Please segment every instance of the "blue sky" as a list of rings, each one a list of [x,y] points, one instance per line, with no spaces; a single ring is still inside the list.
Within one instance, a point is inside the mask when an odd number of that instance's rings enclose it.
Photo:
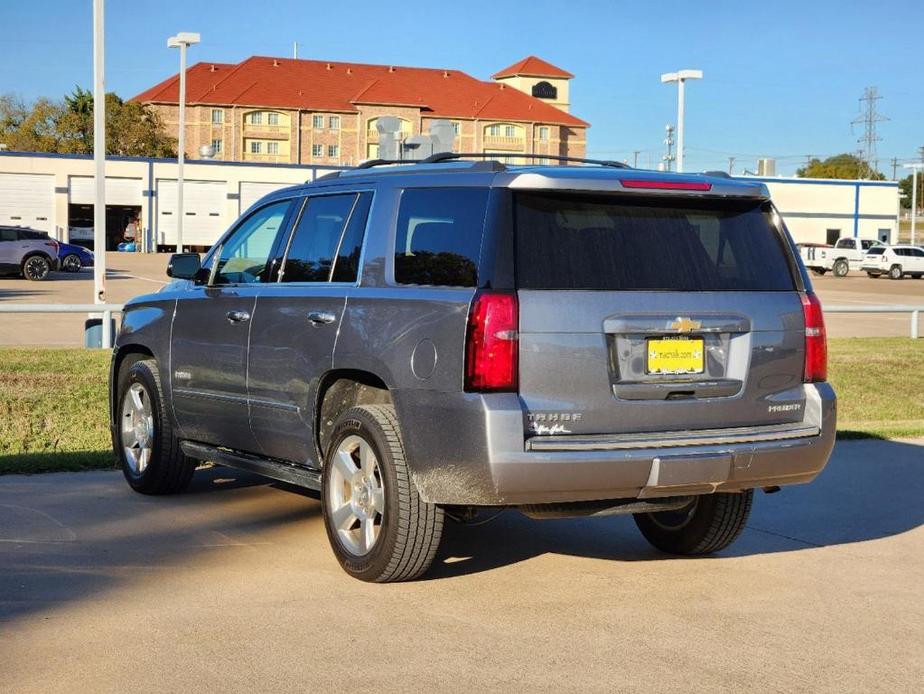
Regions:
[[[443,0],[439,2],[307,2],[303,0],[185,0],[107,0],[107,88],[127,98],[177,71],[177,53],[164,47],[166,38],[177,31],[200,31],[204,43],[191,50],[191,60],[236,62],[252,54],[291,56],[293,41],[299,41],[299,57],[461,69],[481,79],[531,53],[573,72],[572,111],[589,122],[589,154],[633,161],[633,150],[641,150],[639,165],[655,164],[663,153],[663,127],[676,118],[676,88],[658,83],[660,73],[683,68],[702,68],[706,78],[687,89],[687,169],[728,168],[728,156],[736,156],[735,172],[754,167],[757,156],[777,156],[781,173],[792,173],[808,154],[823,156],[856,149],[861,130],[849,124],[858,114],[858,99],[866,86],[879,86],[881,112],[891,119],[879,126],[881,169],[892,156],[910,160],[924,144],[924,87],[912,83],[915,56],[920,76],[920,38],[924,20],[924,2],[839,2],[807,0],[800,2],[547,1],[520,2]],[[92,85],[92,0],[0,2],[0,92],[16,92],[29,99],[44,95],[58,98],[76,85]]]

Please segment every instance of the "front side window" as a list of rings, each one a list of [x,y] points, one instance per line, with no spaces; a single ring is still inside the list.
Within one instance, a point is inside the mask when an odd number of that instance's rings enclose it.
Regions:
[[[323,115],[314,114],[312,119],[313,129],[322,129],[324,125],[324,119]]]
[[[223,111],[220,109],[212,109],[211,114],[211,120],[213,124],[219,124],[223,123]]]
[[[295,229],[280,276],[282,282],[327,282],[331,279],[334,263],[341,237],[357,202],[358,194],[352,194],[321,196],[308,199]]]
[[[488,192],[482,188],[434,188],[430,189],[408,189],[403,192],[400,203],[395,253],[395,281],[402,284],[476,287],[478,265]]]
[[[213,281],[214,284],[248,284],[266,281],[267,262],[290,205],[290,199],[270,204],[257,210],[244,220],[222,245]]]
[[[16,230],[7,228],[2,228],[0,231],[0,241],[9,242],[18,241],[18,235]]]

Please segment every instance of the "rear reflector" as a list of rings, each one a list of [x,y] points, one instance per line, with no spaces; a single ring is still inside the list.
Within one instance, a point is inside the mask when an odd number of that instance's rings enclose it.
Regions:
[[[684,181],[647,180],[628,179],[619,181],[624,188],[643,189],[658,189],[677,190],[700,191],[710,191],[713,184],[706,182]]]
[[[825,381],[827,376],[827,359],[826,332],[821,304],[817,297],[814,293],[803,293],[801,296],[803,308],[805,328],[805,350],[804,383]]]
[[[518,302],[515,293],[484,292],[476,295],[470,311],[466,340],[465,387],[466,391],[516,391],[518,384]]]

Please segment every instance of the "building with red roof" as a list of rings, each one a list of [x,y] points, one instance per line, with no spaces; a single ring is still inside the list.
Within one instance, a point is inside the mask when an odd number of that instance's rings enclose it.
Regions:
[[[569,113],[569,73],[533,55],[497,73],[489,83],[456,70],[333,62],[253,56],[238,64],[198,63],[187,70],[187,155],[195,157],[202,145],[213,145],[218,160],[251,162],[353,165],[378,155],[377,119],[385,115],[400,118],[402,136],[425,134],[434,120],[450,120],[455,131],[454,151],[495,153],[512,162],[518,153],[584,156],[588,123]],[[151,106],[175,135],[178,125],[178,78],[176,74],[133,98]]]

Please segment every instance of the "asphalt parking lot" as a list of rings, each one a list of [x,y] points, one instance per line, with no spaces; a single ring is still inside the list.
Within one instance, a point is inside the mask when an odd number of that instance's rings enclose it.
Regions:
[[[873,279],[852,271],[846,278],[812,277],[815,287],[824,305],[924,305],[924,279],[893,281],[885,278]],[[29,345],[78,346],[83,344],[83,327],[86,315],[57,314],[53,315],[26,314],[20,315],[0,315],[0,345]],[[136,295],[155,291],[168,281],[164,273],[168,256],[164,254],[142,254],[112,253],[108,257],[107,302],[121,303]],[[55,273],[54,280],[41,283],[28,282],[19,278],[0,277],[0,301],[43,303],[91,303],[93,294],[93,275],[90,269],[77,274]],[[830,314],[826,317],[829,335],[833,337],[876,337],[909,335],[910,318],[909,314]]]
[[[132,494],[117,472],[0,477],[0,692],[112,691],[460,691],[919,691],[924,677],[924,440],[916,442],[839,442],[831,463],[814,484],[757,497],[750,525],[736,544],[714,558],[678,559],[657,554],[641,538],[629,517],[533,522],[512,511],[481,527],[449,526],[434,570],[424,580],[411,584],[368,585],[346,577],[330,553],[315,498],[222,468],[199,471],[191,492],[171,499]]]

